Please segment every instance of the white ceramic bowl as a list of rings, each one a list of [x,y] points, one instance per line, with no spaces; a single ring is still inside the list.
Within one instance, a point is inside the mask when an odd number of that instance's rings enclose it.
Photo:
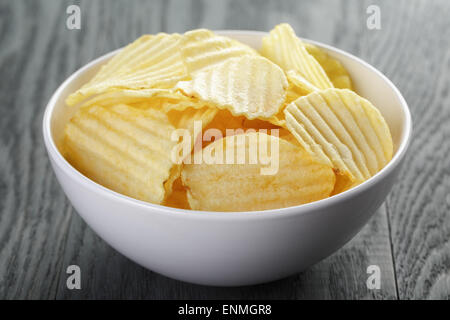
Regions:
[[[329,255],[349,241],[365,224],[385,199],[391,188],[397,175],[410,139],[412,123],[407,104],[398,90],[387,78],[374,68],[358,58],[335,48],[311,41],[305,40],[317,45],[342,62],[351,75],[358,93],[367,98],[378,107],[389,125],[393,138],[395,151],[393,159],[385,168],[363,184],[336,196],[309,204],[280,209],[255,212],[205,212],[175,209],[136,200],[107,189],[84,176],[70,165],[63,157],[57,147],[65,124],[77,108],[68,108],[64,102],[65,98],[92,77],[99,67],[118,51],[110,53],[88,64],[69,77],[55,92],[47,106],[43,121],[43,131],[45,143],[52,166],[65,193],[79,214],[94,231],[115,249],[142,266],[172,278],[194,283],[207,285],[230,286],[257,284],[283,278],[301,271]],[[222,31],[221,33],[258,48],[265,33],[249,31]]]

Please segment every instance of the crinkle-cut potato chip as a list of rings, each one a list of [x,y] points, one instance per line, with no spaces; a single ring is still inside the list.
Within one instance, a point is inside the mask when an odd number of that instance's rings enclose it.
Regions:
[[[187,189],[183,186],[181,182],[181,178],[180,177],[174,181],[171,193],[169,193],[165,200],[164,199],[163,205],[170,207],[182,209],[191,209],[187,199]]]
[[[146,107],[147,101],[152,106],[160,105],[163,100],[187,100],[185,96],[168,89],[156,89],[148,89],[138,90],[126,89],[102,93],[93,97],[82,104],[80,108],[88,107],[93,105],[105,107],[121,104],[131,105],[141,107]]]
[[[266,119],[271,117],[277,113],[285,100],[286,90],[288,83],[283,71],[276,65],[263,57],[253,56],[245,56],[238,58],[231,58],[213,68],[207,69],[194,75],[192,80],[179,82],[176,88],[188,96],[196,98],[213,107],[230,110],[234,116],[244,115],[249,119],[261,118]]]
[[[79,110],[66,126],[64,139],[63,150],[66,159],[79,171],[98,183],[117,192],[137,199],[159,204],[163,201],[165,194],[165,187],[171,190],[171,186],[164,185],[169,181],[172,167],[171,152],[176,143],[171,140],[171,134],[174,129],[164,113],[155,109],[141,110],[123,104],[109,107],[93,106]]]
[[[240,57],[246,55],[259,56],[258,52],[250,47],[237,41],[227,37],[216,35],[212,31],[205,29],[199,29],[187,32],[183,36],[180,45],[182,57],[188,72],[192,75],[207,68],[211,67],[233,57]]]
[[[269,35],[263,38],[261,54],[277,64],[285,71],[294,70],[300,73],[306,80],[319,89],[325,89],[334,87],[332,83],[319,63],[315,60],[313,56],[309,54],[301,40],[296,35],[290,25],[283,23],[271,30]]]
[[[172,91],[172,96],[166,95],[168,96],[160,98],[161,104],[161,110],[167,113],[173,110],[181,111],[192,108],[195,109],[201,109],[205,107],[205,104],[197,99],[189,97],[185,95],[178,91]]]
[[[216,141],[201,151],[204,157],[222,146],[224,155],[231,151],[236,153],[240,150],[244,150],[248,154],[257,144],[265,142],[279,144],[279,169],[274,175],[262,175],[260,171],[262,164],[249,164],[249,160],[244,164],[195,164],[183,166],[182,175],[183,185],[187,187],[188,200],[192,209],[208,211],[244,211],[265,210],[293,206],[319,200],[328,197],[332,191],[335,183],[335,175],[331,167],[317,162],[300,147],[279,138],[261,133],[249,133],[242,135],[230,136]]]
[[[348,89],[353,90],[351,78],[348,72],[344,67],[341,62],[333,58],[325,52],[313,44],[305,43],[305,47],[309,54],[313,56],[322,67],[333,84],[335,88]]]
[[[67,98],[66,103],[69,105],[74,105],[92,96],[100,93],[122,89],[172,88],[177,82],[187,77],[187,73],[179,51],[179,43],[182,35],[177,34],[167,34],[161,33],[156,35],[144,35],[131,44],[127,46],[102,67],[98,74],[89,82]]]
[[[350,185],[358,184],[366,180],[378,172],[391,160],[393,153],[393,145],[391,135],[387,124],[378,109],[373,106],[370,102],[347,89],[329,89],[324,91],[314,92],[300,98],[287,106],[285,112],[287,127],[307,151],[321,161],[334,167],[338,174],[348,176],[350,180]]]

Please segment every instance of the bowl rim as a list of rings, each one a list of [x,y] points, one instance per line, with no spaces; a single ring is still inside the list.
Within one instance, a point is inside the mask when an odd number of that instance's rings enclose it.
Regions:
[[[404,157],[410,142],[412,134],[412,117],[407,103],[398,89],[382,72],[363,60],[345,51],[320,42],[300,37],[304,41],[337,53],[353,60],[375,73],[385,81],[393,91],[399,100],[405,116],[403,137],[394,156],[385,167],[363,183],[339,194],[310,203],[275,209],[252,211],[226,212],[222,211],[205,211],[174,208],[138,200],[114,191],[103,186],[90,179],[74,168],[62,155],[57,147],[52,135],[51,122],[54,109],[62,91],[76,78],[94,65],[115,55],[121,48],[109,52],[89,62],[70,75],[57,89],[51,97],[45,109],[43,117],[43,130],[44,142],[49,156],[55,165],[69,177],[93,192],[116,201],[122,201],[132,206],[136,206],[144,210],[149,210],[153,213],[167,214],[197,219],[208,218],[226,220],[242,220],[282,218],[306,214],[311,211],[319,210],[356,196],[364,192],[372,186],[390,175]],[[246,30],[215,30],[217,34],[228,36],[238,35],[249,36],[264,36],[269,32]]]

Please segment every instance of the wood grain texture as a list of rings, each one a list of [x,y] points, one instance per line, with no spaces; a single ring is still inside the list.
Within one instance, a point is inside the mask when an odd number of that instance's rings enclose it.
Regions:
[[[448,72],[450,59],[449,37],[450,27],[448,20],[450,5],[447,0],[421,1],[308,1],[286,0],[282,1],[216,0],[105,1],[1,0],[0,5],[0,157],[0,298],[27,298],[48,299],[61,298],[216,299],[220,298],[267,299],[367,299],[450,298],[450,211],[449,144],[450,139],[449,79]],[[169,279],[142,268],[115,251],[93,233],[71,207],[60,188],[50,168],[41,136],[41,121],[45,106],[52,93],[63,80],[78,68],[96,57],[130,42],[143,33],[180,32],[195,28],[268,30],[279,22],[289,22],[301,36],[331,44],[361,57],[381,70],[396,83],[410,105],[414,117],[415,131],[409,154],[398,182],[387,201],[364,229],[341,250],[303,273],[277,282],[252,287],[232,288],[217,288],[197,286]],[[82,30],[70,31],[65,27],[67,5],[78,3],[82,11]],[[66,289],[66,267],[72,264],[80,265],[82,272],[82,289],[76,292]],[[371,3],[381,7],[382,30],[368,30],[366,26],[366,8]],[[366,286],[366,268],[373,263],[381,267],[381,290],[368,290]]]
[[[397,184],[395,185],[386,202],[390,222],[395,266],[398,282],[399,297],[403,299],[450,299],[450,99],[449,95],[450,81],[450,31],[449,27],[450,3],[418,1],[413,5],[409,2],[402,2],[398,5],[385,1],[380,6],[386,22],[380,32],[366,34],[366,43],[368,60],[388,76],[399,88],[409,105],[413,116],[414,130],[410,148]]]

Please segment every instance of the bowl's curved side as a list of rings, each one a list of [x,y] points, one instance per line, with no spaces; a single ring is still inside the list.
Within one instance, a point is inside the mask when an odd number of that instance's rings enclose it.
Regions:
[[[149,269],[173,278],[198,284],[222,286],[248,285],[276,280],[296,273],[315,263],[338,249],[355,235],[383,202],[393,183],[398,171],[398,166],[394,173],[372,185],[367,192],[348,197],[334,206],[311,209],[308,214],[286,215],[278,219],[230,220],[204,219],[193,219],[188,215],[166,215],[157,208],[150,210],[146,207],[132,206],[118,198],[109,198],[89,191],[78,181],[70,178],[67,173],[54,164],[52,159],[55,172],[66,194],[77,211],[90,227],[114,248],[129,258]]]
[[[382,105],[382,112],[387,118],[389,126],[399,125],[400,130],[393,132],[396,148],[394,159],[379,173],[358,187],[333,197],[313,203],[295,207],[257,212],[228,213],[191,211],[169,208],[140,201],[118,194],[99,185],[79,173],[62,157],[55,142],[62,134],[62,128],[75,109],[68,109],[64,103],[66,96],[91,77],[97,68],[115,53],[111,53],[83,67],[63,83],[50,100],[44,116],[43,129],[45,144],[56,175],[68,198],[85,221],[107,242],[127,257],[152,270],[176,279],[203,284],[224,286],[254,284],[279,279],[300,271],[335,251],[354,236],[382,203],[393,184],[406,150],[411,132],[411,118],[405,102],[394,85],[373,67],[350,55],[328,46],[329,53],[343,60],[345,65],[356,79],[368,81],[358,88],[373,96],[384,95],[387,103]],[[259,42],[264,33],[239,32],[227,34],[252,45]],[[374,86],[378,88],[374,91],[369,88]]]

